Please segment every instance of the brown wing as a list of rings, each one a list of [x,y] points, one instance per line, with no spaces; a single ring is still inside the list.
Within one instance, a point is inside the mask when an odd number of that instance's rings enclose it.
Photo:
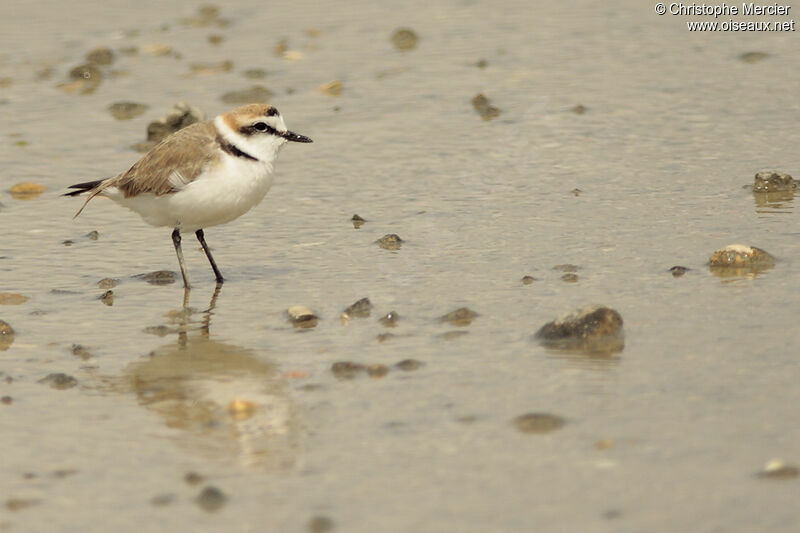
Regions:
[[[193,181],[207,164],[215,158],[216,130],[211,120],[191,125],[169,136],[156,146],[126,172],[104,183],[102,187],[115,186],[127,197],[147,192],[159,195],[175,192],[182,185]]]

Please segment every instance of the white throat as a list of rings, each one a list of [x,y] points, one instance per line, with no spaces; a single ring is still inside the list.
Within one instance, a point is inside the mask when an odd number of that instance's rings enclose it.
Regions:
[[[214,119],[214,125],[221,138],[235,148],[256,159],[260,162],[271,166],[278,154],[281,148],[287,141],[280,137],[272,135],[265,135],[247,136],[230,128],[220,115]]]

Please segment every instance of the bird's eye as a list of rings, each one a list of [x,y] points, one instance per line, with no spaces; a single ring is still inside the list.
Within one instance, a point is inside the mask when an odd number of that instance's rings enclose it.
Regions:
[[[267,131],[268,127],[266,123],[262,122],[258,122],[253,125],[253,127],[258,131],[263,132]]]

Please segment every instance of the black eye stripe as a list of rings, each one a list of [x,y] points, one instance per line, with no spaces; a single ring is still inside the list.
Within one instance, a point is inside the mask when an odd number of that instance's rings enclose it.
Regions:
[[[275,116],[279,114],[278,110],[276,108],[272,107],[268,109],[268,111],[264,114],[267,116]]]
[[[274,128],[267,124],[263,122],[259,122],[250,125],[242,126],[239,130],[240,133],[246,136],[249,136],[257,134],[269,134],[276,135],[280,136],[280,133]]]

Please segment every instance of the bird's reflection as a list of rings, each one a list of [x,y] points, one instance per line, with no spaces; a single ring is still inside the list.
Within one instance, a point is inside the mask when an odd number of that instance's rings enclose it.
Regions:
[[[233,459],[242,466],[279,468],[293,465],[295,455],[297,434],[292,405],[285,384],[274,364],[245,348],[212,339],[210,334],[211,322],[222,285],[217,285],[207,309],[199,312],[189,307],[189,291],[185,291],[182,309],[168,313],[178,340],[162,346],[149,354],[146,359],[129,365],[123,373],[123,388],[136,394],[140,404],[160,416],[167,427],[178,430],[176,440],[184,448],[220,459]]]

